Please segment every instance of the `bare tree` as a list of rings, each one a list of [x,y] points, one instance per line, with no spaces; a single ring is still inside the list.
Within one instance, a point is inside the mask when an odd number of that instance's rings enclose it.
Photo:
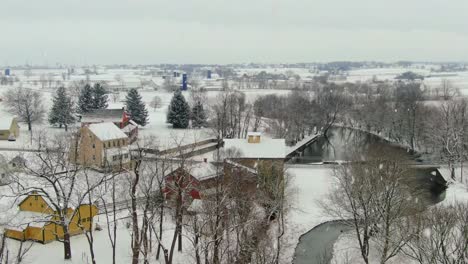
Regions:
[[[458,89],[454,87],[450,81],[446,79],[442,79],[440,87],[440,92],[441,90],[443,100],[447,101],[459,95],[459,93]]]
[[[447,207],[435,206],[420,214],[415,215],[411,226],[414,230],[414,235],[409,243],[404,247],[403,251],[405,255],[422,264],[444,263],[445,264],[459,264],[466,263],[468,256],[468,203],[459,202]]]
[[[370,263],[369,256],[371,241],[375,242],[380,254],[380,263],[385,263],[390,259],[397,255],[408,242],[411,237],[411,233],[405,232],[400,228],[407,226],[407,215],[417,212],[414,201],[406,179],[411,177],[411,170],[404,163],[397,153],[393,153],[389,150],[369,149],[363,157],[355,154],[351,156],[351,162],[336,168],[334,175],[336,187],[328,196],[326,202],[321,202],[325,212],[351,225],[359,245],[361,256],[365,263]]]
[[[253,110],[252,105],[246,102],[246,98],[244,93],[227,88],[223,90],[223,92],[219,94],[214,105],[212,105],[212,109],[211,126],[218,137],[223,138],[242,138],[246,136],[250,126],[250,119],[251,119]]]
[[[5,102],[8,110],[12,114],[17,116],[20,120],[28,124],[28,130],[31,131],[33,123],[40,122],[43,118],[45,114],[45,109],[43,105],[43,101],[42,94],[39,92],[24,88],[20,86],[19,87],[11,88],[4,93]]]
[[[155,112],[157,108],[161,108],[162,106],[162,99],[158,96],[154,96],[151,102],[150,103],[150,107],[152,107]]]
[[[79,137],[70,138],[70,136],[49,138],[42,134],[38,134],[36,141],[39,152],[34,153],[33,157],[30,158],[31,162],[25,164],[24,168],[26,175],[20,173],[13,175],[14,179],[14,184],[17,185],[18,195],[26,195],[33,191],[40,195],[50,204],[54,217],[52,221],[63,229],[63,237],[58,240],[63,243],[64,249],[64,259],[72,259],[71,251],[70,230],[71,221],[78,212],[78,210],[74,210],[71,214],[69,209],[73,207],[78,208],[94,189],[105,181],[106,176],[98,177],[86,190],[77,191],[77,186],[84,180],[81,168],[69,155],[72,152],[77,150],[78,145],[76,141]]]
[[[317,93],[315,100],[319,110],[319,116],[321,116],[321,121],[323,128],[322,130],[325,135],[329,128],[336,122],[340,115],[344,113],[350,107],[351,103],[350,101],[343,92],[344,88],[333,84],[326,84],[321,91]]]

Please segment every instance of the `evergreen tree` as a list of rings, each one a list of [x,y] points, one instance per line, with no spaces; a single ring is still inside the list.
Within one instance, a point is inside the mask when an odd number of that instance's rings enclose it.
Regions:
[[[96,83],[93,88],[93,99],[92,108],[95,109],[106,109],[108,105],[108,97],[104,88],[100,83]]]
[[[53,105],[48,118],[50,124],[55,125],[59,125],[60,129],[64,125],[66,132],[68,129],[68,125],[74,123],[75,121],[73,103],[70,97],[68,96],[64,87],[57,88],[57,92],[53,99]]]
[[[126,105],[127,111],[131,119],[138,124],[142,126],[145,126],[148,122],[148,112],[144,103],[141,96],[136,89],[131,89],[128,93],[126,97]]]
[[[180,90],[176,90],[171,100],[171,102],[168,108],[167,117],[167,123],[171,123],[174,128],[187,128],[189,124],[190,114],[190,108]]]
[[[206,122],[206,115],[204,110],[203,105],[200,101],[197,101],[193,107],[192,110],[192,125],[193,127],[197,127],[199,128],[205,126]]]
[[[87,84],[81,89],[78,101],[78,111],[81,113],[86,113],[92,110],[93,110],[93,91],[92,87],[88,84]]]

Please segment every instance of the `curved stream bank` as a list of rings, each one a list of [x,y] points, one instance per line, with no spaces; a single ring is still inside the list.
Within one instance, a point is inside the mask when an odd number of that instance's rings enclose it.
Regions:
[[[407,153],[406,150],[387,141],[375,135],[365,132],[348,128],[332,128],[329,132],[327,137],[322,137],[305,149],[303,155],[294,160],[297,163],[304,164],[322,162],[326,163],[337,161],[346,160],[346,150],[350,148],[362,148],[370,146],[390,146],[401,152],[406,154],[409,160],[416,160],[418,156],[412,153]],[[334,244],[338,238],[343,232],[350,231],[352,228],[341,221],[328,221],[316,226],[304,234],[300,236],[299,241],[296,247],[293,259],[293,264],[329,263],[333,257],[333,248]],[[427,205],[434,204],[443,200],[445,196],[445,181],[436,168],[426,168],[422,169],[417,169],[414,178],[414,188],[426,193],[421,197]]]

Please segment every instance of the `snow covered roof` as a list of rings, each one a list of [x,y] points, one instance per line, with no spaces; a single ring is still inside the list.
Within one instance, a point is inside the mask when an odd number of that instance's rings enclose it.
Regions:
[[[102,141],[127,138],[127,135],[122,131],[114,124],[110,122],[108,122],[104,123],[90,124],[88,127],[89,129],[96,137]]]
[[[247,135],[250,136],[260,136],[263,134],[260,132],[248,132]]]
[[[202,162],[202,163],[195,164],[190,168],[189,172],[192,176],[198,180],[204,180],[215,177],[222,173],[223,168],[221,167],[217,168],[214,164],[206,162]]]
[[[259,143],[249,143],[247,139],[224,139],[224,149],[237,149],[241,152],[239,158],[269,158],[273,159],[280,158],[285,158],[286,148],[285,139],[273,139],[262,136],[262,137]]]
[[[7,226],[7,228],[17,230],[21,230],[27,227],[28,225],[34,227],[42,227],[50,221],[53,215],[36,212],[26,211],[18,211],[10,220]]]
[[[9,130],[13,121],[14,117],[8,116],[6,117],[0,117],[0,130]]]
[[[120,108],[121,109],[98,109],[82,115],[81,122],[84,123],[89,123],[110,122],[121,122],[123,118],[124,109]]]
[[[129,133],[134,130],[134,129],[138,127],[138,125],[132,120],[130,120],[128,124],[123,128],[121,130],[125,133]]]
[[[233,161],[234,160],[227,159],[225,162],[228,164],[233,166],[234,167],[240,168],[245,170],[253,174],[257,174],[257,170],[241,164]]]

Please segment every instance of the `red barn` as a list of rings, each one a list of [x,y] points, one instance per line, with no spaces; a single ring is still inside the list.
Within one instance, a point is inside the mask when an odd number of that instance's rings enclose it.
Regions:
[[[187,165],[184,167],[179,167],[170,173],[165,177],[165,186],[164,191],[166,198],[170,198],[180,187],[183,191],[183,200],[186,201],[188,196],[192,199],[201,199],[201,193],[202,185],[207,181],[211,179],[220,175],[220,170],[222,174],[222,167],[206,162],[191,165]]]

